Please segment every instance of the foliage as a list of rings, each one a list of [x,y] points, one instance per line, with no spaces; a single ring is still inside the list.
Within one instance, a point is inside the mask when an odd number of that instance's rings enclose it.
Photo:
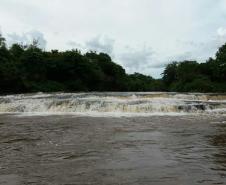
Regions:
[[[79,50],[75,50],[60,52],[58,50],[44,51],[38,47],[37,41],[34,41],[31,45],[25,46],[18,44],[13,44],[10,48],[6,48],[5,39],[0,36],[0,93],[14,93],[35,92],[39,91],[46,92],[50,92],[63,91],[67,92],[78,91],[130,91],[128,90],[137,91],[149,91],[158,90],[164,84],[159,80],[155,80],[151,77],[139,74],[127,75],[124,69],[119,65],[113,62],[109,55],[102,53],[88,52],[83,55]]]
[[[215,59],[211,58],[205,63],[199,63],[195,61],[191,61],[173,62],[167,65],[163,73],[162,79],[155,79],[149,76],[138,73],[130,74],[126,74],[125,70],[119,65],[113,62],[111,58],[108,54],[102,53],[90,52],[83,54],[78,50],[73,50],[61,52],[57,50],[48,51],[44,51],[38,47],[37,41],[34,41],[31,45],[25,46],[18,44],[13,44],[9,49],[6,45],[5,40],[0,34],[0,93],[17,93],[36,92],[40,91],[45,92],[51,92],[62,91],[66,92],[89,91],[164,91],[199,92],[226,92],[226,44],[222,46],[216,54]]]
[[[226,43],[217,51],[215,59],[211,58],[204,63],[200,63],[200,64],[195,61],[190,61],[174,62],[167,65],[163,73],[163,80],[169,91],[192,92],[226,92]]]

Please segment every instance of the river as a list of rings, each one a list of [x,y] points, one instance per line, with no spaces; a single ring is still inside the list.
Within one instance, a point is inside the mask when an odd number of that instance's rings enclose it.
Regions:
[[[206,185],[215,184],[226,184],[226,94],[203,94],[153,93],[62,93],[46,94],[42,93],[0,96],[0,185],[38,184],[75,185],[81,184],[110,185],[171,185],[180,184],[187,185],[202,184]]]

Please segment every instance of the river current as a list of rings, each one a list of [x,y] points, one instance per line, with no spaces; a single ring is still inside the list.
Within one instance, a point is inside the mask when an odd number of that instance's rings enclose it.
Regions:
[[[60,114],[81,114],[93,116],[97,115],[118,116],[130,115],[131,116],[158,115],[193,114],[226,114],[226,94],[197,94],[159,93],[130,93],[71,93],[73,94],[65,93],[45,94],[41,93],[35,94],[26,94],[3,96],[0,97],[0,113],[18,113]]]
[[[202,184],[206,185],[219,184],[226,184],[226,94],[196,94],[160,93],[134,93],[79,93],[67,94],[63,93],[47,94],[42,93],[0,96],[0,185],[18,185],[23,184],[52,185],[113,185],[117,184],[124,185],[189,185]]]

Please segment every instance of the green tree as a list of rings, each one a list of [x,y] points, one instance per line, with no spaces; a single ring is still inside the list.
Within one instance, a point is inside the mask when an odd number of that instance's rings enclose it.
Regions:
[[[173,62],[169,64],[168,64],[165,69],[163,73],[162,72],[163,78],[164,83],[168,86],[174,82],[176,81],[177,77],[177,72],[178,62]]]

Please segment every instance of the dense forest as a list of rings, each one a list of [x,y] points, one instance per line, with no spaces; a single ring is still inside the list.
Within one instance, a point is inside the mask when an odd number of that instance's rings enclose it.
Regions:
[[[36,41],[29,45],[14,44],[10,47],[6,46],[5,40],[0,34],[0,94],[14,93],[41,92],[51,92],[62,91],[66,92],[89,91],[168,91],[191,92],[226,92],[226,45],[223,45],[217,52],[215,59],[211,58],[205,63],[199,63],[196,61],[191,61],[173,62],[167,65],[162,75],[162,79],[155,79],[150,76],[137,73],[131,74],[126,74],[125,70],[119,65],[113,62],[109,55],[104,53],[89,52],[82,54],[78,49],[62,52],[57,50],[45,51],[39,48]]]

